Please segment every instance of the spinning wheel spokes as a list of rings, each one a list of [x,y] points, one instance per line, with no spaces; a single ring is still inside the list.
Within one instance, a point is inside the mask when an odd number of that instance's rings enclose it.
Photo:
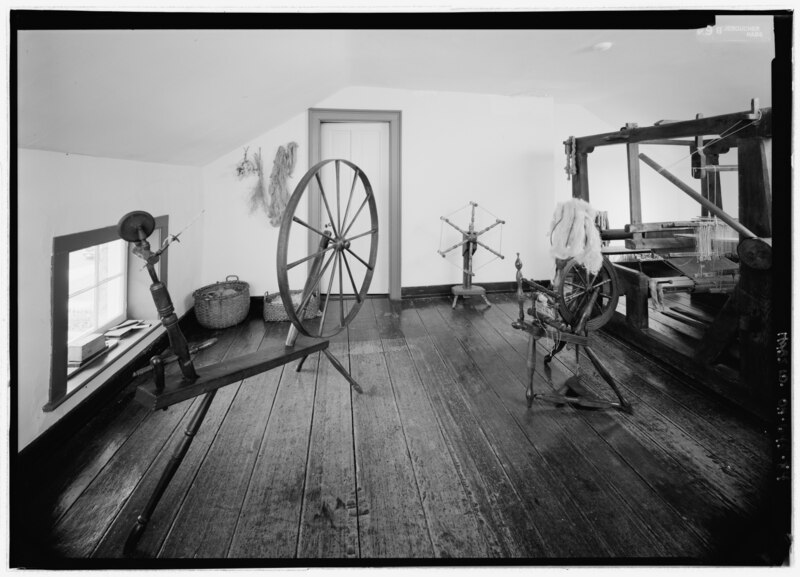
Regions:
[[[559,298],[559,311],[567,323],[572,324],[578,321],[581,314],[593,291],[598,290],[598,296],[591,310],[590,317],[586,325],[587,330],[595,330],[603,326],[612,316],[616,308],[619,296],[617,288],[616,275],[610,262],[604,258],[600,270],[594,275],[589,274],[585,267],[579,264],[573,259],[569,260],[561,271],[560,280],[555,288]]]
[[[331,159],[320,162],[310,169],[298,184],[287,205],[280,229],[277,260],[279,290],[288,316],[299,333],[311,337],[328,338],[338,333],[355,317],[369,289],[377,256],[378,228],[377,211],[372,188],[365,174],[353,163],[340,159]],[[295,215],[299,206],[320,206],[321,224],[309,223]],[[314,294],[320,295],[321,317],[317,322],[305,318],[305,310]],[[292,285],[303,290],[300,303],[292,300]],[[291,247],[309,246],[309,250],[287,257]],[[303,267],[298,266],[305,263],[308,267],[306,276],[302,277]]]

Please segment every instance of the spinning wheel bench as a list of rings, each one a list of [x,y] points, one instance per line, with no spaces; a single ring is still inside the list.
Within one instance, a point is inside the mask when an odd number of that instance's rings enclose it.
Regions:
[[[292,324],[285,343],[271,345],[254,353],[196,368],[191,355],[200,347],[190,348],[178,325],[178,320],[167,288],[159,279],[155,268],[160,256],[178,236],[170,236],[156,252],[152,252],[147,239],[155,230],[155,220],[148,212],[134,211],[122,217],[117,228],[119,237],[134,244],[133,253],[144,261],[152,281],[151,294],[169,340],[169,349],[163,354],[152,357],[147,372],[152,372],[152,381],[138,387],[134,399],[151,409],[165,409],[174,404],[203,395],[181,439],[142,512],[137,518],[124,546],[124,555],[131,555],[154,510],[184,458],[205,417],[218,389],[299,359],[296,370],[300,371],[306,357],[321,351],[357,392],[362,392],[361,387],[328,349],[328,339],[343,330],[355,317],[366,295],[372,278],[377,252],[378,229],[377,212],[372,188],[365,174],[355,165],[346,160],[332,159],[322,161],[310,169],[298,184],[287,205],[280,228],[277,262],[278,282],[282,301]],[[323,203],[328,217],[325,226],[312,226],[294,215],[301,201]],[[310,254],[292,262],[287,262],[288,247],[293,229],[298,229],[302,240],[319,236],[319,244],[313,247]],[[319,295],[324,273],[331,268],[320,319],[306,319],[306,310],[313,295]],[[308,275],[301,291],[291,291],[288,276],[291,269],[308,262]],[[347,170],[353,173],[347,204],[343,213],[340,179]],[[336,195],[329,200],[323,185],[323,170],[328,174],[326,182],[335,177]],[[348,261],[349,254],[364,268],[359,287]],[[329,305],[338,300],[339,315],[334,322],[325,324]],[[182,374],[169,379],[165,372],[165,363],[176,361]],[[345,296],[342,269],[346,269],[353,292]],[[357,222],[367,225],[367,230],[350,231]],[[300,302],[296,306],[291,292],[301,292]],[[354,301],[345,315],[344,298]],[[358,255],[359,250],[368,250],[367,260]],[[338,266],[338,292],[333,284]],[[366,206],[365,219],[357,220]]]
[[[614,408],[632,413],[632,408],[622,394],[614,378],[591,347],[594,336],[591,331],[597,330],[607,322],[613,314],[619,297],[615,272],[610,262],[605,257],[599,271],[594,274],[590,273],[574,259],[556,259],[557,270],[552,289],[524,278],[521,271],[522,264],[518,254],[515,260],[519,317],[511,326],[529,333],[527,361],[527,387],[526,394],[527,406],[531,407],[534,399],[560,404],[568,403],[587,408]],[[537,341],[546,337],[555,343],[553,349],[544,359],[546,365],[568,344],[574,345],[576,358],[576,373],[562,384],[557,393],[534,393]],[[579,362],[580,346],[591,362],[616,395],[618,401],[609,401],[595,396],[583,385]],[[531,319],[525,317],[526,287],[530,289],[531,307],[527,312]]]

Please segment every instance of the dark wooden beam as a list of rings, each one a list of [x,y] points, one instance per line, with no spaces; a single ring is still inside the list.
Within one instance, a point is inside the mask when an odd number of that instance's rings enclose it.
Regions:
[[[746,138],[740,140],[738,150],[739,179],[739,210],[740,222],[757,236],[763,238],[768,238],[772,236],[771,218],[772,214],[772,197],[764,141],[758,138]]]
[[[736,141],[720,140],[717,138],[703,140],[703,147],[707,154],[723,154],[729,151],[731,147],[736,147]],[[655,139],[641,141],[637,144],[646,145],[686,146],[691,147],[696,146],[696,140],[676,139]]]
[[[665,139],[693,137],[697,135],[720,135],[734,127],[745,126],[752,116],[752,111],[740,112],[698,119],[677,122],[655,126],[633,128],[629,129],[625,128],[619,131],[576,138],[576,149],[578,154],[591,152],[595,147],[617,144],[632,143]],[[753,124],[742,129],[735,133],[731,132],[729,137],[725,139],[734,142],[743,138],[760,138],[771,137],[772,113],[771,108],[762,108],[761,113],[761,118]]]
[[[774,343],[772,290],[773,270],[758,270],[742,263],[740,267],[740,274],[738,306],[740,315],[739,334],[741,350],[740,365],[741,380],[758,399],[765,400],[769,395],[767,380],[765,376],[774,374],[775,348]],[[772,199],[764,143],[758,138],[740,139],[738,150],[739,176],[739,215],[741,223],[761,238],[772,237]]]
[[[649,295],[649,285],[647,276],[639,272],[626,267],[615,264],[614,267],[617,277],[620,282],[620,292],[625,295],[626,301],[625,306],[627,324],[640,331],[646,331],[649,326],[648,299]]]
[[[577,172],[572,179],[572,194],[573,198],[579,198],[589,203],[588,163],[588,156],[587,152],[578,152],[575,159]]]

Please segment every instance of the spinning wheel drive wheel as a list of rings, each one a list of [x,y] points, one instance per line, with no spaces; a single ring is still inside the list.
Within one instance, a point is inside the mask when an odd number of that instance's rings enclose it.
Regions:
[[[612,264],[604,257],[602,265],[596,275],[591,275],[584,266],[577,263],[574,259],[570,259],[560,271],[559,278],[555,288],[558,295],[559,310],[563,318],[568,324],[573,325],[578,322],[580,314],[590,297],[592,289],[599,289],[598,297],[595,302],[586,325],[586,330],[596,330],[605,325],[615,312],[619,296],[617,278]]]
[[[280,228],[277,253],[278,284],[281,298],[289,318],[298,332],[308,337],[329,338],[337,334],[351,322],[358,312],[370,286],[377,256],[378,232],[377,210],[372,188],[367,177],[355,164],[343,159],[330,159],[318,163],[307,172],[299,182],[287,204]],[[314,206],[316,202],[320,207],[322,226],[311,224],[297,216],[298,207]],[[308,318],[306,311],[314,295],[319,297],[320,318]],[[298,252],[297,247],[308,246],[308,250]],[[294,301],[292,295],[301,295]]]

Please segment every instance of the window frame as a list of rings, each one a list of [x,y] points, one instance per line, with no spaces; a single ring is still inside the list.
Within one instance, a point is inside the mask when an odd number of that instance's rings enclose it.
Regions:
[[[118,239],[117,224],[101,228],[59,236],[53,238],[51,290],[51,359],[49,393],[49,399],[42,410],[49,413],[94,379],[94,377],[107,368],[128,349],[145,337],[148,331],[134,336],[120,343],[92,368],[85,371],[81,383],[69,390],[67,373],[69,277],[69,253]],[[161,238],[168,238],[168,215],[163,215],[155,218],[156,228],[160,233]],[[167,285],[167,251],[160,256],[160,280]],[[128,274],[126,286],[126,308],[130,300],[129,292],[133,281]],[[132,243],[128,243],[128,254]]]

